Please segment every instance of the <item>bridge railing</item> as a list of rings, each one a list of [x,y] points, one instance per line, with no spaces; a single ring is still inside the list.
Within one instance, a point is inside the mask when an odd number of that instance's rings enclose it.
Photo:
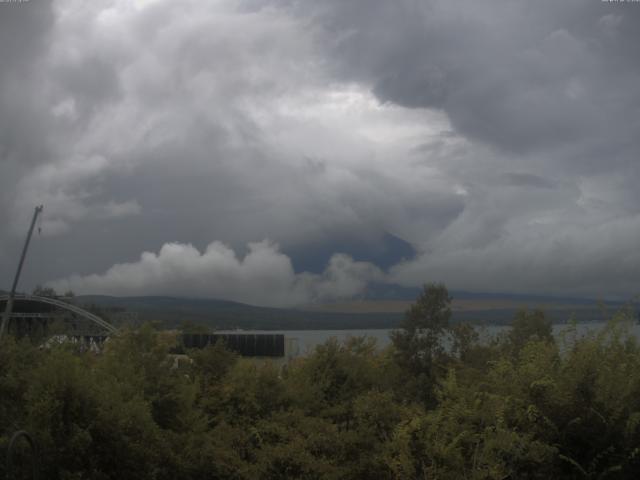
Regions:
[[[55,299],[55,298],[24,294],[16,294],[13,300],[19,300],[34,301],[55,306],[77,314],[95,323],[103,328],[111,334],[116,333],[117,329],[112,325],[96,315],[72,304]],[[0,296],[0,301],[9,301],[9,295]]]

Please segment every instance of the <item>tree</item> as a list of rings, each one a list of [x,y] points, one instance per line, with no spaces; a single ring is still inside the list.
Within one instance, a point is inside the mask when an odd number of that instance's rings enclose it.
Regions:
[[[517,313],[513,322],[507,338],[511,348],[514,353],[518,352],[529,342],[534,340],[554,342],[551,321],[546,318],[542,310],[537,309],[533,311],[522,310]]]
[[[444,284],[433,283],[424,285],[423,291],[412,306],[407,311],[399,329],[392,332],[391,338],[396,351],[396,359],[399,364],[410,376],[408,387],[427,405],[431,405],[435,402],[434,387],[438,374],[444,372],[443,363],[446,356],[443,346],[443,339],[450,330],[449,321],[451,317],[451,298]]]

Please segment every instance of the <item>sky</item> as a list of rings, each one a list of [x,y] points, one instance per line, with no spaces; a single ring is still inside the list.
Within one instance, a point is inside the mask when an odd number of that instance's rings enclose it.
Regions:
[[[31,0],[0,4],[0,290],[10,286],[35,205],[45,205],[20,284],[22,291],[41,283],[78,293],[122,295],[172,295],[220,298],[273,307],[359,298],[370,284],[414,286],[443,281],[452,290],[629,298],[640,293],[640,97],[640,2],[588,0],[396,0],[183,0]]]

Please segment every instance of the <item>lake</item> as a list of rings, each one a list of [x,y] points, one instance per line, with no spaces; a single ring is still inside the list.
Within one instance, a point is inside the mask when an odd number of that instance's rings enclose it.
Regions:
[[[379,348],[383,348],[389,345],[391,341],[389,336],[392,329],[356,329],[352,330],[237,330],[233,331],[229,330],[216,331],[216,333],[237,333],[260,334],[284,334],[286,338],[293,338],[297,339],[299,354],[304,355],[313,351],[315,347],[325,342],[332,337],[342,342],[351,337],[364,337],[374,338]],[[476,327],[482,340],[490,339],[509,328],[508,326],[490,325]],[[604,328],[605,322],[596,322],[592,323],[577,323],[577,331],[579,337],[591,332]],[[562,332],[568,328],[568,324],[554,324],[553,329],[554,335],[558,338]],[[640,339],[640,324],[633,324],[632,329],[635,336]]]

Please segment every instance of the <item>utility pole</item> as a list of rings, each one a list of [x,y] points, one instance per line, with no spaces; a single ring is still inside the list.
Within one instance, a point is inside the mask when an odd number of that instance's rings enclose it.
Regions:
[[[28,248],[37,218],[43,209],[43,205],[41,205],[36,207],[24,246],[13,283],[6,306],[0,327],[0,339],[1,341],[7,327],[12,310],[17,286],[24,262]]]

